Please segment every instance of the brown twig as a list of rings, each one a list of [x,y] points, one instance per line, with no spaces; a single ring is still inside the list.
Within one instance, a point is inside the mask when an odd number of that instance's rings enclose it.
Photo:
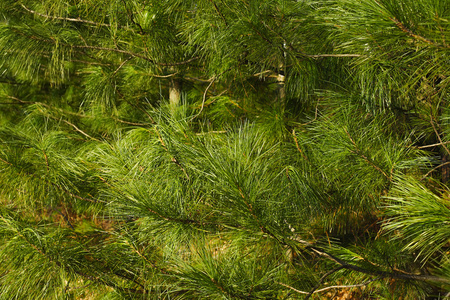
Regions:
[[[47,171],[48,173],[50,170],[50,168],[47,154],[46,153],[43,149],[42,151],[45,159]]]
[[[314,291],[313,294],[319,293],[330,289],[345,289],[350,288],[367,286],[370,283],[376,281],[380,279],[380,277],[379,277],[372,279],[362,283],[353,285],[340,285],[330,286],[317,290]],[[308,296],[309,292],[301,291],[281,282],[275,282],[294,291],[300,294],[304,294]]]
[[[446,165],[450,164],[450,160],[449,162],[446,162],[439,165],[428,172],[420,179],[422,181],[423,180],[430,174],[434,171]]]
[[[427,145],[417,147],[417,149],[422,149],[429,148],[437,146],[442,145],[450,144],[450,141],[448,141],[446,142],[438,143]]]
[[[203,110],[205,104],[206,98],[207,93],[209,89],[215,81],[225,73],[232,69],[230,68],[222,72],[218,75],[217,76],[215,75],[207,81],[209,81],[209,84],[205,90],[203,94],[203,96],[201,108],[198,114],[191,118],[190,121],[194,120],[196,118],[200,115]],[[223,91],[220,95],[224,93]]]
[[[0,161],[2,161],[4,163],[12,166],[13,164],[1,158],[0,157]]]
[[[112,75],[114,75],[129,61],[135,57],[131,56],[129,57],[123,61],[113,73]]]
[[[303,55],[310,58],[314,58],[331,57],[341,58],[348,57],[362,57],[366,55],[356,54],[319,54],[313,55],[309,54],[305,54]]]
[[[206,96],[209,89],[212,85],[213,84],[217,77],[215,76],[213,76],[210,80],[210,82],[206,89],[205,90],[203,94],[203,98],[201,106],[199,113],[198,113],[193,117],[192,117],[190,121],[194,120],[196,118],[200,115],[203,110],[206,99]]]
[[[60,120],[74,128],[75,130],[76,131],[80,133],[88,138],[98,142],[99,142],[101,141],[91,136],[80,129],[74,124],[70,123],[71,122],[64,120]],[[59,120],[56,118],[55,118],[55,119]]]
[[[166,75],[162,75],[150,74],[146,74],[146,76],[148,76],[158,78],[169,78],[174,76],[178,74],[180,72],[176,72],[171,74]]]
[[[298,140],[295,133],[295,129],[294,128],[292,132],[295,143],[298,150],[301,154],[306,161],[307,159],[307,158],[305,154],[303,152],[299,145]]]

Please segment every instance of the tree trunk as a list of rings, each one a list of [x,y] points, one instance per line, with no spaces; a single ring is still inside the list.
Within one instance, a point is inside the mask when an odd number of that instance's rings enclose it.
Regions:
[[[278,91],[278,95],[280,103],[280,105],[284,110],[285,106],[286,98],[285,79],[285,75],[283,74],[279,74],[277,75]]]
[[[176,109],[180,104],[181,99],[182,81],[178,78],[173,78],[170,80],[169,89],[169,102],[171,114],[175,114]]]

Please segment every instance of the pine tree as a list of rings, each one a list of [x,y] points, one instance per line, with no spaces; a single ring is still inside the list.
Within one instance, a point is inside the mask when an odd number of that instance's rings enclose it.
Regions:
[[[165,1],[103,0],[63,1],[5,0],[0,3],[0,204],[0,299],[351,299],[446,299],[450,291],[449,220],[449,76],[450,2],[437,0],[321,0]]]

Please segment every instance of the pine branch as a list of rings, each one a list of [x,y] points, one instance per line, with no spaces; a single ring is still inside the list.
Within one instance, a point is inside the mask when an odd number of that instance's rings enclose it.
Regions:
[[[344,260],[340,259],[326,251],[317,247],[313,246],[308,246],[305,248],[309,249],[323,257],[327,258],[337,263],[346,269],[366,274],[375,275],[385,278],[394,278],[406,280],[430,281],[443,283],[450,284],[450,279],[445,278],[431,275],[419,275],[411,274],[406,272],[398,273],[393,273],[384,271],[376,270],[371,270],[363,268],[359,266],[348,263]]]
[[[48,259],[48,257],[42,250],[37,247],[34,243],[30,242],[28,238],[24,236],[20,230],[13,225],[12,225],[10,221],[6,219],[0,214],[0,218],[10,227],[12,227],[12,228],[18,235],[20,237],[27,243],[35,250],[43,256]]]
[[[224,16],[220,11],[217,5],[213,0],[209,0],[213,5],[215,9],[218,14],[222,19],[226,26],[227,28],[228,26],[228,24]]]
[[[185,65],[190,63],[200,58],[200,56],[198,56],[188,59],[184,61],[172,63],[167,63],[157,62],[141,54],[125,50],[118,49],[114,48],[109,48],[97,46],[83,45],[74,45],[62,43],[60,44],[62,45],[73,48],[86,49],[98,50],[102,51],[115,52],[125,54],[143,59],[153,64],[163,66],[176,66]],[[50,40],[43,40],[48,42]]]
[[[13,164],[1,158],[0,157],[0,161],[2,161],[2,162],[11,166],[13,166]]]
[[[190,121],[194,120],[196,118],[200,115],[203,110],[205,104],[207,92],[214,82],[224,74],[229,71],[231,70],[229,68],[218,75],[217,76],[215,75],[207,81],[209,81],[209,84],[205,90],[203,94],[203,97],[201,107],[199,113],[192,117]]]
[[[54,110],[56,110],[63,114],[67,114],[79,117],[86,118],[90,118],[90,116],[85,115],[61,109],[62,108],[54,107],[52,106],[43,102],[33,101],[26,101],[13,96],[8,95],[4,95],[4,97],[14,100],[18,102],[18,104],[25,104],[29,105],[34,104],[41,105],[47,108]]]
[[[424,42],[428,44],[444,48],[449,48],[449,46],[443,45],[439,45],[432,41],[424,37],[414,33],[413,31],[408,28],[401,22],[396,18],[394,17],[389,17],[390,20],[395,23],[396,26],[402,31],[412,37],[416,39]]]
[[[52,110],[56,110],[64,115],[66,114],[71,115],[82,118],[93,118],[92,116],[76,113],[70,111],[64,110],[60,108],[51,106],[45,103],[36,101],[25,101],[13,96],[6,95],[5,97],[12,99],[18,102],[17,104],[33,104],[41,105]],[[154,123],[141,123],[126,121],[113,116],[111,116],[112,119],[120,123],[137,126],[147,126]],[[0,103],[1,104],[15,104],[17,103]],[[55,117],[51,117],[56,120],[61,120]]]
[[[59,42],[58,41],[58,45],[70,48],[77,49],[97,50],[102,51],[112,52],[124,54],[134,57],[140,58],[145,60],[153,64],[163,66],[176,66],[185,65],[197,60],[200,59],[200,56],[196,56],[181,62],[167,63],[158,62],[142,54],[120,49],[97,46],[87,45],[80,45],[70,44]],[[31,36],[24,33],[17,29],[12,29],[17,33],[30,39],[36,40],[52,44],[57,44],[57,41],[53,38],[48,39],[32,35]]]
[[[190,180],[190,178],[187,172],[180,162],[179,162],[177,158],[172,155],[168,149],[162,137],[156,127],[154,129],[158,136],[160,142],[163,148],[171,157],[171,161],[177,165],[183,172],[188,180]]]
[[[128,241],[129,240],[124,239],[125,244],[129,245],[129,246],[132,250],[134,252],[140,257],[146,261],[152,268],[156,269],[162,273],[168,275],[169,273],[167,270],[163,268],[159,268],[155,263],[149,260],[139,251],[136,246]]]
[[[141,25],[135,21],[133,13],[127,6],[125,0],[122,0],[122,2],[127,12],[127,14],[131,22],[139,28],[139,34],[143,35],[145,33]]]
[[[80,196],[72,193],[70,191],[63,187],[55,183],[50,181],[45,178],[40,177],[36,177],[35,174],[31,173],[25,173],[32,178],[33,178],[44,181],[46,185],[50,185],[55,187],[65,193],[72,197],[82,200],[94,203],[107,203],[104,201],[91,199],[83,197]],[[13,167],[19,170],[21,171],[19,172],[24,172],[24,170],[17,166],[12,163],[0,158],[0,161]]]
[[[347,130],[344,129],[345,132],[349,138],[356,150],[349,150],[352,152],[358,155],[362,158],[369,164],[379,172],[383,174],[389,181],[392,181],[392,178],[386,174],[383,170],[372,162],[368,157],[364,155],[358,147],[355,142],[350,135]]]
[[[176,218],[165,216],[164,216],[153,210],[149,208],[147,208],[148,211],[155,215],[159,218],[166,221],[179,223],[184,224],[194,224],[202,226],[202,227],[206,225],[217,225],[209,222],[202,222],[197,220],[191,219]]]

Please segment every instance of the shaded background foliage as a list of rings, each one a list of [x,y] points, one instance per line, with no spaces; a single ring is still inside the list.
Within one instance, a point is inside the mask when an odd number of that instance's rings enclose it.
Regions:
[[[446,299],[450,284],[448,215],[449,187],[449,75],[450,3],[442,0],[397,1],[383,0],[348,1],[344,0],[143,1],[105,0],[60,1],[4,0],[0,3],[0,258],[0,299],[331,299]]]

